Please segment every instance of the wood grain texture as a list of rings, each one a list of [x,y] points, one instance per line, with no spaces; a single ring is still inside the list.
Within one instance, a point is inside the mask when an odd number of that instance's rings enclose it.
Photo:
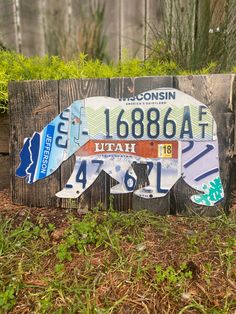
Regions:
[[[58,114],[58,81],[28,81],[26,82],[14,82],[10,83],[9,88],[10,123],[10,135],[11,139],[10,148],[11,174],[11,190],[13,203],[22,204],[29,206],[48,207],[54,207],[59,205],[55,193],[60,189],[60,171],[59,169],[50,176],[31,185],[27,184],[23,178],[16,177],[15,172],[20,162],[19,153],[23,146],[24,137],[31,137],[35,130],[39,132]]]
[[[234,103],[234,109],[233,107],[234,115],[234,166],[236,169],[236,106]],[[235,102],[236,96],[236,77],[235,75],[234,83],[232,89],[233,87],[232,98]],[[236,179],[235,180],[236,182]]]
[[[91,15],[89,7],[91,3],[91,1],[78,0],[71,0],[71,18],[70,25],[71,23],[70,40],[71,44],[70,46],[72,50],[73,53],[81,52],[85,52],[84,49],[84,42],[90,38],[84,38],[86,37],[83,33],[84,22],[85,24],[89,20],[91,20]]]
[[[19,153],[23,145],[24,138],[32,135],[34,131],[39,131],[55,117],[75,100],[82,99],[92,96],[108,96],[116,98],[130,97],[152,89],[164,87],[174,87],[194,97],[209,107],[218,126],[219,154],[221,175],[225,193],[224,210],[228,210],[231,200],[233,168],[234,118],[236,88],[235,75],[198,75],[200,76],[154,77],[101,79],[64,80],[60,81],[32,81],[16,83],[10,83],[9,87],[10,119],[10,131],[11,143],[10,147],[11,179],[12,198],[14,203],[32,206],[55,206],[83,208],[91,209],[96,206],[108,209],[110,201],[110,187],[116,183],[103,172],[92,186],[77,200],[60,200],[55,197],[55,193],[62,189],[72,173],[74,162],[74,157],[67,161],[51,176],[32,185],[26,184],[23,179],[15,177],[15,171],[20,162]],[[197,193],[180,179],[167,196],[159,199],[144,200],[130,193],[126,194],[114,195],[112,205],[116,210],[147,209],[159,214],[196,215],[214,216],[222,211],[222,205],[213,207],[199,206],[191,202],[190,196]],[[138,177],[137,188],[147,184],[147,170],[144,164],[133,167]],[[7,163],[7,158],[4,158],[3,166]],[[4,185],[8,181],[4,179]],[[2,165],[1,171],[5,170]],[[4,176],[8,173],[6,169]]]
[[[60,112],[70,105],[74,100],[82,99],[93,96],[108,96],[109,92],[109,79],[82,79],[80,80],[65,80],[59,81],[59,90],[60,108]],[[67,207],[86,208],[91,209],[99,204],[106,209],[108,207],[109,197],[108,191],[109,191],[108,181],[108,177],[103,171],[91,187],[86,190],[77,201],[72,202],[67,199],[62,199],[61,207],[69,208]],[[68,162],[67,160],[61,167],[61,188],[63,188],[70,176],[73,170],[75,160],[73,155]]]
[[[138,57],[142,59],[144,58],[145,29],[145,0],[120,0],[121,6],[121,32],[120,37],[121,43],[121,58],[124,53],[130,57]]]
[[[0,154],[5,153],[5,154],[9,154],[9,118],[8,114],[0,114]]]
[[[225,212],[228,210],[231,202],[232,176],[233,159],[234,125],[234,108],[235,96],[233,92],[233,88],[235,89],[235,75],[220,75],[212,75],[180,76],[175,78],[174,82],[174,86],[182,91],[187,93],[208,106],[216,122],[219,147],[220,174],[223,184],[225,194],[225,198],[224,202],[217,206],[210,207],[194,205],[189,199],[190,196],[194,194],[194,190],[190,188],[180,180],[174,187],[172,193],[173,193],[172,198],[175,198],[175,202],[172,203],[172,211],[181,215],[191,215],[195,214],[209,216],[215,216],[224,208]]]
[[[79,32],[84,24],[85,19],[81,19],[81,12],[84,11],[85,17],[92,14],[89,10],[89,6],[98,3],[106,3],[106,10],[104,20],[104,32],[108,39],[107,51],[112,59],[116,59],[121,56],[121,52],[123,48],[127,48],[128,52],[131,57],[137,56],[143,58],[146,54],[145,44],[150,44],[150,40],[153,36],[160,35],[159,38],[163,38],[165,24],[167,38],[174,45],[183,43],[181,48],[187,51],[192,51],[194,45],[197,50],[197,54],[200,53],[198,44],[207,41],[207,34],[209,27],[215,29],[223,24],[224,12],[224,8],[225,0],[198,1],[194,0],[103,0],[96,1],[92,0],[19,0],[20,8],[20,19],[19,30],[17,30],[16,23],[16,18],[13,6],[14,0],[0,0],[0,39],[8,48],[15,49],[22,47],[23,52],[28,55],[48,53],[51,54],[58,54],[58,50],[65,57],[70,57],[76,52],[83,51],[80,45]],[[207,21],[206,15],[210,3],[212,10],[210,16],[212,21]],[[20,29],[22,33],[22,46],[17,34]],[[148,23],[154,27],[154,32],[149,30]],[[235,0],[229,1],[231,8]],[[234,14],[234,10],[230,10],[229,15]],[[195,44],[196,34],[197,28],[198,38]],[[235,23],[234,18],[232,18],[230,24]],[[190,44],[186,50],[187,40]],[[204,36],[200,35],[205,30]],[[228,52],[231,59],[231,51]],[[166,9],[162,11],[162,6]]]
[[[51,1],[43,0],[38,0],[42,2],[41,9],[43,12],[43,29],[45,41],[45,52],[51,55],[59,55],[65,58],[71,58],[72,51],[71,42],[75,42],[75,31],[73,35],[71,33],[71,20],[69,17],[68,10],[69,0],[49,0]]]
[[[22,47],[22,53],[27,56],[38,55],[44,55],[45,51],[45,40],[43,26],[43,17],[41,5],[41,0],[33,0],[34,6],[31,0],[20,0],[19,3],[21,27],[22,44],[21,49]]]
[[[107,42],[106,52],[111,60],[118,61],[120,57],[121,52],[120,39],[120,29],[121,25],[120,8],[120,1],[114,0],[108,0],[110,1],[105,1],[105,8],[104,23],[103,27],[105,36],[106,36]]]
[[[10,189],[10,159],[9,155],[1,155],[0,153],[0,191],[4,189]]]
[[[152,47],[158,38],[160,39],[163,35],[164,31],[164,20],[163,22],[164,6],[161,0],[146,0],[146,27],[145,34],[146,32],[145,41],[145,48],[144,46],[145,52],[145,58],[149,56],[148,55],[152,53]]]
[[[16,42],[16,29],[14,13],[13,0],[0,0],[0,40],[7,48],[16,50],[17,47]]]
[[[157,88],[166,87],[172,87],[173,83],[173,79],[170,75],[169,77],[148,77],[126,78],[115,78],[110,80],[110,96],[115,98],[130,97],[149,90]],[[125,195],[114,195],[114,208],[121,210],[127,210],[131,208],[137,210],[142,209],[146,209],[154,211],[160,214],[168,214],[170,210],[169,198],[169,194],[166,196],[161,198],[149,200],[145,200],[130,193]],[[147,182],[147,177],[146,171],[143,167],[143,165],[136,167],[136,172],[138,179],[137,184],[137,188],[140,184],[141,186]]]

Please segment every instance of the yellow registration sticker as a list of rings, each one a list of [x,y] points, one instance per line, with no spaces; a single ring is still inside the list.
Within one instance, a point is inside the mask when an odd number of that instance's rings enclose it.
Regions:
[[[158,144],[158,158],[172,158],[172,144]]]

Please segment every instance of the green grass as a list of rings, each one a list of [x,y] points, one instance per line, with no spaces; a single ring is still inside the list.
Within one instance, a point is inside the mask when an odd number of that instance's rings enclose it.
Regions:
[[[20,210],[15,218],[2,217],[0,225],[0,313],[154,313],[159,311],[165,313],[233,313],[236,309],[236,267],[236,238],[235,234],[236,220],[225,216],[209,219],[203,218],[159,217],[145,211],[126,213],[122,213],[111,210],[107,212],[91,211],[81,219],[74,211],[70,216],[66,215],[63,224],[60,218],[55,225],[47,216],[47,211],[36,218],[31,211],[25,210],[23,215]]]

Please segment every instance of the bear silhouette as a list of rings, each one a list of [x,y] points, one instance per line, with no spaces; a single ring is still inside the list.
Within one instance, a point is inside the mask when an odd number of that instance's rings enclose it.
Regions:
[[[190,186],[201,193],[191,196],[193,202],[200,205],[214,206],[223,200],[224,194],[219,172],[218,144],[216,123],[208,107],[194,98],[176,89],[168,88],[162,88],[144,92],[140,94],[129,98],[117,99],[109,97],[98,96],[75,101],[46,126],[41,132],[35,132],[31,138],[26,138],[20,154],[21,162],[15,174],[20,177],[26,177],[26,182],[31,184],[50,175],[66,160],[74,153],[76,157],[75,166],[70,178],[64,188],[55,195],[62,198],[77,198],[91,185],[103,170],[119,183],[111,188],[111,193],[128,193],[133,192],[140,197],[148,199],[161,197],[165,196],[180,177]],[[132,166],[135,163],[143,163],[147,164],[148,180],[148,185],[140,189],[134,191],[137,178]]]

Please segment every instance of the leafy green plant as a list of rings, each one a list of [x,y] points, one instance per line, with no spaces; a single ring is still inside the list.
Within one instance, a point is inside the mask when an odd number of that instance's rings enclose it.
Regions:
[[[187,280],[192,278],[192,272],[188,270],[186,264],[181,264],[179,270],[175,270],[172,266],[168,266],[165,270],[161,265],[157,265],[155,269],[156,272],[155,277],[155,281],[157,284],[161,284],[165,281],[168,287],[169,285],[169,288],[175,287],[178,285],[183,285],[186,281]]]
[[[132,59],[124,58],[116,64],[112,63],[106,64],[98,60],[94,60],[88,59],[88,56],[82,53],[75,59],[68,61],[56,56],[32,57],[26,57],[20,54],[13,52],[0,50],[0,112],[6,111],[8,107],[8,83],[11,81],[34,80],[47,80],[54,79],[56,80],[74,78],[100,78],[123,77],[152,76],[187,74],[189,72],[181,70],[181,69],[174,61],[164,61],[155,58],[144,61],[137,59]],[[212,64],[207,66],[207,67],[197,71],[196,73],[210,73],[215,66]]]
[[[190,235],[186,238],[188,238],[188,250],[193,253],[197,253],[199,250],[199,238],[198,234],[192,234],[194,235]]]
[[[60,262],[68,261],[72,261],[72,252],[77,251],[86,255],[88,254],[88,249],[91,245],[97,248],[101,246],[106,248],[109,247],[118,257],[121,262],[123,254],[121,247],[121,243],[124,238],[131,243],[137,244],[143,242],[143,231],[140,229],[144,222],[145,217],[149,219],[147,212],[139,212],[135,214],[128,214],[120,213],[110,209],[111,210],[103,214],[96,211],[96,210],[87,214],[81,221],[71,218],[70,223],[70,227],[65,230],[63,239],[57,248],[57,257]],[[111,232],[115,227],[116,231],[112,233]],[[147,221],[147,223],[151,223],[151,221]]]
[[[14,286],[10,284],[4,288],[3,291],[0,291],[0,310],[8,311],[12,308],[13,308],[16,302],[15,295],[16,290]]]
[[[61,262],[66,261],[70,261],[72,260],[72,256],[70,252],[69,251],[69,250],[71,246],[66,243],[62,243],[58,246],[57,251],[57,257]]]
[[[58,264],[56,264],[54,269],[56,273],[61,274],[63,274],[65,269],[65,265],[62,263]]]

